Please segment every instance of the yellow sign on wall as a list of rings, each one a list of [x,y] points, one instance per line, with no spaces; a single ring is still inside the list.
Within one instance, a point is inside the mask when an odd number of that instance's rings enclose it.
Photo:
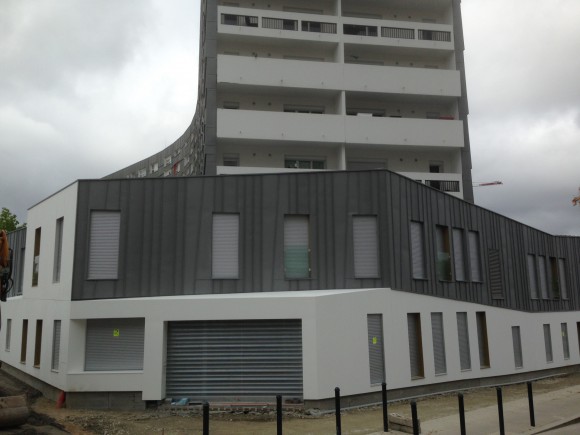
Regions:
[[[113,336],[115,337],[119,337],[120,335],[120,330],[116,328],[116,329],[113,330]]]

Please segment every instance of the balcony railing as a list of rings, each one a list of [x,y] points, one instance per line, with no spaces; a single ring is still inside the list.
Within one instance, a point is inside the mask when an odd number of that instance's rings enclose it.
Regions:
[[[325,33],[336,34],[337,32],[337,27],[336,23],[328,23],[309,21],[302,21],[302,31],[321,33]]]
[[[460,192],[460,185],[459,181],[454,181],[434,180],[425,180],[425,185],[439,190],[445,192]]]
[[[415,39],[415,30],[413,29],[400,28],[388,27],[382,27],[381,32],[381,36],[383,37],[401,39]]]
[[[298,21],[296,20],[282,19],[262,17],[262,26],[263,28],[283,30],[298,31]]]
[[[221,14],[221,24],[230,25],[250,27],[258,27],[258,16],[251,16],[228,14]]]
[[[427,40],[447,42],[451,42],[451,32],[441,31],[425,30],[419,29],[418,34],[419,40]]]
[[[378,34],[376,26],[357,25],[351,24],[344,24],[343,29],[343,33],[346,35],[367,36],[371,36],[376,37]]]

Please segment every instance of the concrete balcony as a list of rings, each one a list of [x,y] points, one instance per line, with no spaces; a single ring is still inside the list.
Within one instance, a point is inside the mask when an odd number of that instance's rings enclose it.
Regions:
[[[261,174],[284,173],[311,172],[319,172],[325,170],[317,169],[297,169],[293,168],[271,167],[255,167],[233,166],[217,166],[217,175],[228,175],[251,174]]]
[[[218,83],[261,86],[356,91],[366,92],[457,97],[461,96],[460,72],[453,70],[438,70],[434,69],[346,64],[280,59],[247,57],[226,55],[218,55]]]
[[[239,110],[217,109],[217,138],[232,139],[259,140],[275,142],[340,143],[426,147],[460,148],[464,146],[463,121],[402,118],[385,118],[362,116],[329,115]]]
[[[462,174],[446,173],[436,173],[414,172],[399,172],[399,174],[412,179],[421,183],[459,198],[463,198],[463,189]]]

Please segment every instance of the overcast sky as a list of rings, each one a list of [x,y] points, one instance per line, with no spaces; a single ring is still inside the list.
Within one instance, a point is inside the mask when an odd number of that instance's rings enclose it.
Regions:
[[[26,220],[26,209],[76,179],[99,178],[163,149],[181,135],[193,117],[196,104],[199,20],[199,0],[0,0],[0,207],[7,207],[17,214],[21,222]],[[463,10],[470,130],[474,181],[503,180],[504,186],[475,188],[477,204],[549,233],[580,235],[580,208],[570,206],[580,184],[580,0],[463,0]]]

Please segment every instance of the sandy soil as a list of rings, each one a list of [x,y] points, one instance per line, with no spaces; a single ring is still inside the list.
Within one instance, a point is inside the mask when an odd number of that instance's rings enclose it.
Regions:
[[[26,428],[26,432],[5,432],[12,434],[44,434],[55,435],[69,433],[81,435],[98,434],[133,434],[137,435],[146,434],[182,435],[202,432],[202,420],[199,412],[164,408],[139,412],[104,411],[56,409],[55,403],[39,396],[29,389],[11,379],[12,392],[18,390],[27,392],[36,421],[30,421]],[[245,414],[241,412],[212,412],[210,419],[210,434],[215,435],[241,434],[246,435],[270,435],[276,433],[275,415],[271,409]],[[302,412],[290,412],[284,415],[284,435],[335,435],[335,418],[333,414],[321,416],[312,416]],[[343,411],[342,420],[342,434],[361,435],[380,431],[382,427],[382,411],[379,407]],[[446,394],[418,400],[418,411],[420,419],[424,421],[457,413],[457,394]],[[482,388],[464,393],[466,411],[496,404],[496,388]],[[545,379],[534,382],[534,394],[540,394],[580,384],[580,374]],[[526,384],[503,387],[504,403],[527,396]],[[389,411],[410,417],[410,407],[408,402],[400,402],[389,405]],[[8,381],[4,379],[7,375],[0,371],[0,386],[5,386]]]

